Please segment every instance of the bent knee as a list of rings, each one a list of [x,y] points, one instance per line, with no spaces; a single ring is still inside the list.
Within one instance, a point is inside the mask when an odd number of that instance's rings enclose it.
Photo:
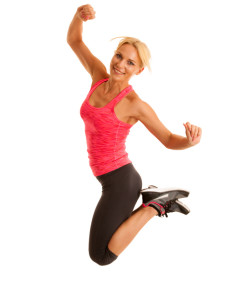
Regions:
[[[102,266],[110,264],[116,260],[118,256],[113,253],[106,247],[107,248],[103,251],[99,252],[92,249],[89,250],[89,255],[92,261],[93,261],[98,264]]]

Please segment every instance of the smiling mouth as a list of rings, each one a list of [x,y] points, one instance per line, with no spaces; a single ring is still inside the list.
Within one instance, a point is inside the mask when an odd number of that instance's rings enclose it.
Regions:
[[[113,71],[114,69],[115,73],[122,75],[126,74],[124,73],[123,73],[118,70],[114,67],[113,66]]]

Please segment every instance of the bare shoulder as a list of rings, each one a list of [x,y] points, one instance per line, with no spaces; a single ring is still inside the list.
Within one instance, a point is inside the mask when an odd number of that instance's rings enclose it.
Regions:
[[[146,111],[152,110],[151,106],[146,102],[141,99],[137,93],[133,90],[132,92],[127,95],[127,99],[129,103],[130,107],[130,111],[132,115],[132,117],[136,118],[139,121],[143,114],[148,112]]]
[[[156,113],[152,107],[147,102],[142,100],[135,92],[133,92],[129,94],[130,107],[130,111],[131,117],[135,118],[138,122],[138,120],[165,146],[168,147],[169,140],[172,133],[165,126],[158,117]]]

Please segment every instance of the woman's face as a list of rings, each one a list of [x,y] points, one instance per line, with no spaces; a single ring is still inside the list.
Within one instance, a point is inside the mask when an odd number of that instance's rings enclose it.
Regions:
[[[133,45],[127,44],[123,44],[119,49],[115,51],[115,55],[112,58],[110,65],[110,74],[113,78],[114,80],[123,81],[128,81],[133,75],[137,75],[142,72],[144,68],[140,68],[140,62],[141,64],[140,58],[136,49]]]

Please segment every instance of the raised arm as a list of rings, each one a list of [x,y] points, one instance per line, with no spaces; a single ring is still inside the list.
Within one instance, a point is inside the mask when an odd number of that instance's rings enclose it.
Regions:
[[[98,58],[94,56],[85,44],[82,37],[83,27],[83,22],[90,20],[95,18],[95,12],[91,5],[84,5],[77,8],[77,10],[69,27],[67,35],[67,42],[70,46],[86,70],[90,75],[94,81],[104,78],[108,76],[106,68],[102,62]]]

